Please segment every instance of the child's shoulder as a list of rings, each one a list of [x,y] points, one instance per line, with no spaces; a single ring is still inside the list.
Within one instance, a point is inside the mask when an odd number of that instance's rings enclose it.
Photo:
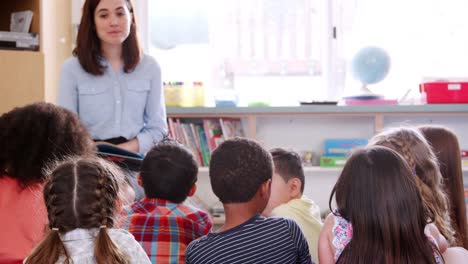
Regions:
[[[177,205],[177,211],[182,215],[188,218],[193,218],[197,219],[201,218],[205,218],[209,216],[209,214],[205,211],[194,206],[182,203],[178,204]]]
[[[126,230],[117,228],[111,228],[113,229],[108,229],[108,233],[113,242],[119,245],[119,246],[124,248],[128,251],[133,251],[138,249],[138,243],[135,239],[133,235]]]
[[[205,235],[198,238],[190,242],[186,249],[187,254],[189,252],[197,251],[197,249],[203,248],[205,245],[210,244],[211,239],[210,236],[211,232],[210,234]]]
[[[116,239],[120,239],[127,240],[125,239],[133,240],[135,240],[134,239],[133,235],[126,230],[125,229],[115,228],[110,228],[112,229],[108,229],[109,236],[113,239],[116,238]]]
[[[263,220],[265,224],[269,224],[281,227],[290,229],[296,227],[297,225],[297,224],[294,220],[290,218],[286,218],[278,216],[273,216],[275,217],[264,218],[264,220]]]

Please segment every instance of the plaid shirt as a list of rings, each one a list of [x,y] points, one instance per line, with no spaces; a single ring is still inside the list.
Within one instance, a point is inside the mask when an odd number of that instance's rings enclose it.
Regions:
[[[150,259],[152,263],[184,263],[185,254],[185,250],[189,243],[198,238],[207,234],[211,229],[212,225],[212,221],[208,214],[195,208],[181,204],[172,203],[166,200],[145,198],[138,202],[134,203],[129,210],[124,226],[135,238],[141,245]]]

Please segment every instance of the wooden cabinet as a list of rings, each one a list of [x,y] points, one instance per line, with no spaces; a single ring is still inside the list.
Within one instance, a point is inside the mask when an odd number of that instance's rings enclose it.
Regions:
[[[72,27],[71,24],[71,0],[5,0],[0,2],[0,31],[9,31],[10,18],[11,12],[27,10],[33,11],[33,18],[30,32],[38,33],[40,40],[39,51],[0,50],[0,113],[8,111],[14,107],[37,101],[42,101],[55,102],[56,98],[59,74],[62,64],[66,58],[70,56],[72,47],[71,38]]]

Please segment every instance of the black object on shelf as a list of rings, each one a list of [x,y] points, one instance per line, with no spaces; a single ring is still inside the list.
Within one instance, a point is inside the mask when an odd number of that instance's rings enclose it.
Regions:
[[[301,107],[302,106],[307,105],[337,105],[338,102],[336,101],[313,101],[309,102],[300,102]]]

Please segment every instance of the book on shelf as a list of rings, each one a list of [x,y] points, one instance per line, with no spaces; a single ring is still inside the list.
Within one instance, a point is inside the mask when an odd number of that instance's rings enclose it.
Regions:
[[[320,157],[320,167],[343,167],[345,164],[347,160],[347,157],[343,156],[342,157],[338,156],[324,156]]]
[[[349,156],[352,152],[353,150],[357,148],[366,146],[368,143],[368,139],[360,138],[352,138],[350,139],[326,139],[324,145],[325,145],[324,156]]]
[[[190,124],[186,123],[180,123],[180,124],[182,131],[183,139],[181,143],[183,144],[190,149],[193,153],[199,165],[202,166],[204,165],[203,160],[201,154],[201,150],[200,152],[198,145],[197,147],[197,142],[193,133],[191,129]]]
[[[10,30],[11,32],[15,32],[28,33],[31,25],[33,15],[33,11],[29,10],[25,10],[25,11],[12,12],[11,14],[10,25]]]
[[[346,139],[326,139],[324,143],[324,152],[322,157],[320,157],[320,167],[343,167],[345,164],[347,159],[354,149],[361,147],[366,146],[368,142],[368,140],[364,138],[350,138]]]
[[[138,153],[126,150],[122,148],[117,145],[102,141],[98,141],[94,144],[96,144],[97,150],[97,154],[103,158],[107,160],[115,163],[121,167],[121,168],[133,171],[139,171],[143,160],[143,156]]]
[[[197,138],[199,139],[199,144],[203,160],[203,163],[207,166],[208,166],[210,161],[211,155],[208,145],[205,131],[203,130],[201,126],[196,125],[196,132],[198,136]]]
[[[208,119],[203,119],[203,127],[206,135],[208,147],[209,147],[210,153],[212,153],[216,147],[224,141],[223,135],[220,123],[218,120]]]
[[[242,124],[240,118],[220,118],[219,121],[221,126],[222,132],[224,139],[228,139],[236,137],[243,137],[244,135]]]
[[[180,119],[168,118],[169,135],[176,140],[191,150],[196,158],[197,162],[200,166],[209,166],[211,154],[216,148],[220,144],[226,139],[244,135],[240,118],[206,118],[192,119],[194,118]]]

